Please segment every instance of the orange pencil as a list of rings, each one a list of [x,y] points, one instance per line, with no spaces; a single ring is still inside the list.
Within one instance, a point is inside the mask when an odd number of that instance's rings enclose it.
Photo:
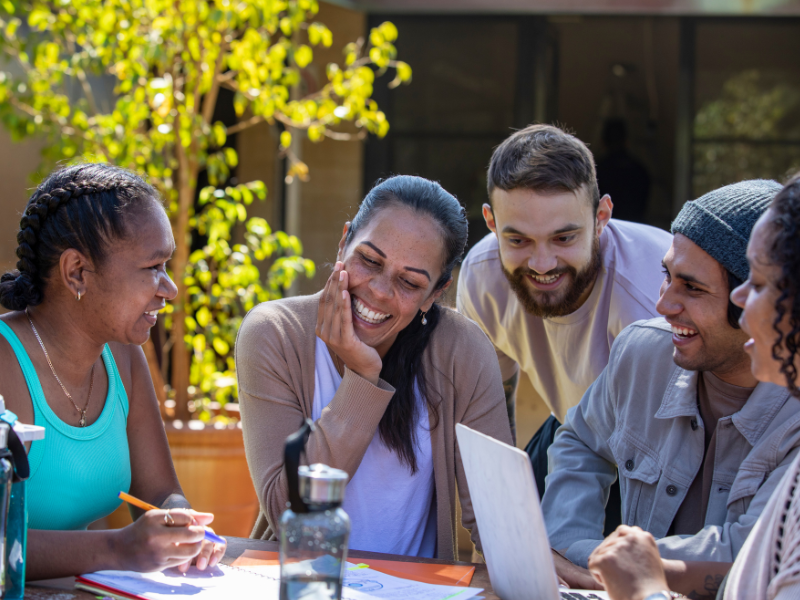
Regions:
[[[124,492],[120,491],[118,497],[122,500],[128,503],[144,510],[159,510],[159,507],[152,505]],[[205,539],[206,539],[215,543],[226,544],[226,540],[216,534],[207,527],[205,527]]]

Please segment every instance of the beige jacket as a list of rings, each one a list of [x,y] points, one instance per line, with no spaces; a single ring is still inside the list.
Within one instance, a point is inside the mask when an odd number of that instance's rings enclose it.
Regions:
[[[282,456],[285,439],[311,417],[314,394],[316,325],[319,298],[318,294],[262,303],[249,312],[240,328],[235,350],[242,421],[247,459],[260,504],[261,510],[251,537],[276,540],[278,522],[289,498]],[[480,550],[480,543],[455,436],[455,424],[461,423],[510,444],[511,439],[500,372],[493,346],[478,326],[452,310],[442,309],[441,318],[425,352],[424,361],[428,392],[437,395],[439,424],[431,433],[437,517],[437,558],[457,559],[456,486],[461,500],[462,521]],[[306,448],[307,463],[323,463],[354,474],[375,433],[395,389],[382,379],[377,387],[347,369],[340,387],[316,424],[316,431],[310,435]],[[431,413],[431,424],[437,418]]]

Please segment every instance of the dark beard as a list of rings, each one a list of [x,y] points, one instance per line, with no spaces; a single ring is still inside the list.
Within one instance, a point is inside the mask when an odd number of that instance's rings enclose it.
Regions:
[[[502,267],[503,272],[509,283],[511,289],[517,297],[527,313],[542,318],[560,317],[573,313],[578,309],[581,297],[586,290],[596,279],[601,268],[600,237],[596,236],[593,243],[591,260],[579,273],[573,266],[554,269],[545,274],[538,274],[550,276],[565,273],[571,278],[572,282],[565,291],[560,291],[561,298],[552,299],[554,294],[547,292],[531,292],[525,283],[525,275],[533,275],[533,271],[525,267],[519,267],[512,273]]]

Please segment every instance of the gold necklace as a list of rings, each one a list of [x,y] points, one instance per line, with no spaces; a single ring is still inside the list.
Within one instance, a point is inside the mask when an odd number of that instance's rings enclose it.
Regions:
[[[90,400],[93,387],[95,364],[92,365],[90,380],[90,387],[86,402],[83,409],[79,408],[56,373],[47,351],[39,334],[35,327],[26,308],[26,315],[30,324],[31,328],[43,351],[51,371],[67,397],[81,416],[79,426],[86,427],[86,412]]]

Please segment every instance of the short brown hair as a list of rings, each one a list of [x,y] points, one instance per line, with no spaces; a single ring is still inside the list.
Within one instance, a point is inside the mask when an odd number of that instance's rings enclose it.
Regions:
[[[519,188],[542,192],[568,191],[576,192],[585,185],[592,202],[593,210],[597,211],[600,199],[593,156],[586,145],[573,135],[555,126],[542,124],[534,124],[514,133],[496,148],[492,156],[488,172],[487,183],[489,198],[496,188],[508,191]]]

